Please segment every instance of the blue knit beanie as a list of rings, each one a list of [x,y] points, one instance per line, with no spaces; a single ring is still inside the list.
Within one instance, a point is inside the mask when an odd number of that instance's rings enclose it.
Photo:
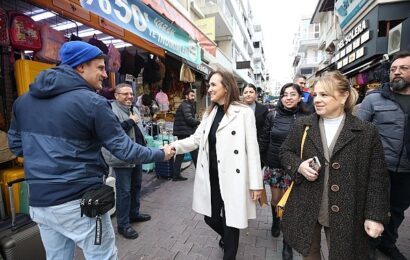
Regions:
[[[74,68],[81,64],[85,63],[103,54],[101,50],[98,48],[85,42],[79,41],[71,41],[63,44],[60,50],[61,64],[65,64],[70,66]]]

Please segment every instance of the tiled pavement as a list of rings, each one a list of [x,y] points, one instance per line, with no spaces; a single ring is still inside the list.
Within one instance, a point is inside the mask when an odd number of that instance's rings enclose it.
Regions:
[[[153,173],[143,175],[143,197],[141,203],[141,211],[152,215],[152,220],[134,225],[140,236],[135,240],[129,240],[117,235],[117,245],[119,253],[119,259],[123,260],[154,259],[173,259],[177,260],[182,259],[193,260],[198,259],[222,259],[223,254],[218,245],[219,237],[204,222],[202,216],[193,212],[191,208],[194,171],[194,166],[187,168],[182,174],[190,179],[183,182],[174,182],[162,179],[157,179]],[[281,259],[282,238],[273,238],[270,234],[271,217],[270,208],[258,208],[257,219],[249,221],[249,227],[241,232],[237,259],[255,260],[260,259]],[[410,259],[410,210],[408,210],[406,220],[400,230],[400,238],[398,246],[406,257]],[[323,256],[327,260],[327,250],[324,242]],[[300,255],[294,252],[294,260],[302,259]],[[79,249],[76,259],[84,259]],[[383,260],[387,258],[379,254],[378,259]],[[116,227],[116,219],[112,217],[114,228]]]

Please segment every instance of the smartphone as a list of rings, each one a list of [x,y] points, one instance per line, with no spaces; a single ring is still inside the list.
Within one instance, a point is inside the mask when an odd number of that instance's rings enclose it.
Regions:
[[[314,169],[315,171],[319,172],[319,171],[321,167],[320,161],[319,160],[317,156],[315,156],[314,155],[313,160],[310,165],[310,167]]]

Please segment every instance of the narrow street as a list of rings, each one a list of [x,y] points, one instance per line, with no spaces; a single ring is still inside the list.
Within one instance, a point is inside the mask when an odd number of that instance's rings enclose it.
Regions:
[[[222,259],[223,254],[218,245],[219,237],[204,222],[202,216],[193,212],[191,208],[194,173],[194,167],[192,165],[181,174],[189,178],[188,181],[176,182],[156,178],[155,173],[143,174],[143,185],[142,212],[149,214],[153,217],[150,221],[133,225],[139,233],[139,237],[135,240],[129,240],[117,235],[117,244],[119,252],[119,259],[124,260],[155,259],[173,259],[177,260],[184,259],[190,260],[201,259]],[[269,207],[262,208],[258,207],[257,219],[249,221],[249,227],[245,230],[241,230],[239,250],[237,260],[264,259],[281,259],[282,243],[282,237],[274,238],[270,235],[271,215]],[[405,256],[410,259],[410,212],[409,209],[406,213],[406,218],[400,230],[400,238],[397,245]],[[83,259],[81,252],[77,250],[77,259]],[[378,259],[382,260],[389,259],[378,253]],[[294,259],[298,260],[303,258],[298,254],[294,254]],[[324,248],[323,253],[324,259],[327,259],[327,252]],[[113,216],[113,225],[116,230],[116,220]]]

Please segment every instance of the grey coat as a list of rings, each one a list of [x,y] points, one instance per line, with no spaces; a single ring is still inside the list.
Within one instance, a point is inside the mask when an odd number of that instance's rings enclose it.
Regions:
[[[319,117],[315,114],[298,119],[281,148],[280,158],[285,171],[294,177],[295,184],[288,200],[282,223],[284,238],[292,247],[304,255],[309,253],[315,224],[317,223],[324,185],[324,166],[319,173],[319,178],[311,183],[296,171],[302,161],[317,155],[322,165],[329,165],[328,199],[329,203],[330,242],[329,259],[367,259],[367,236],[364,230],[364,220],[369,219],[387,224],[389,207],[389,179],[386,168],[382,145],[377,130],[372,124],[361,121],[350,114],[346,115],[345,123],[333,150],[330,161],[326,161],[324,156],[319,127]],[[303,159],[300,158],[300,146],[303,133],[306,125],[310,125],[304,147]]]
[[[405,114],[396,100],[390,88],[389,84],[385,84],[381,89],[370,92],[361,103],[357,112],[357,117],[363,120],[371,122],[376,126],[380,134],[385,153],[388,170],[394,172],[410,172],[410,164],[408,148],[410,147],[409,143],[410,131],[408,124],[410,119],[410,115]]]

